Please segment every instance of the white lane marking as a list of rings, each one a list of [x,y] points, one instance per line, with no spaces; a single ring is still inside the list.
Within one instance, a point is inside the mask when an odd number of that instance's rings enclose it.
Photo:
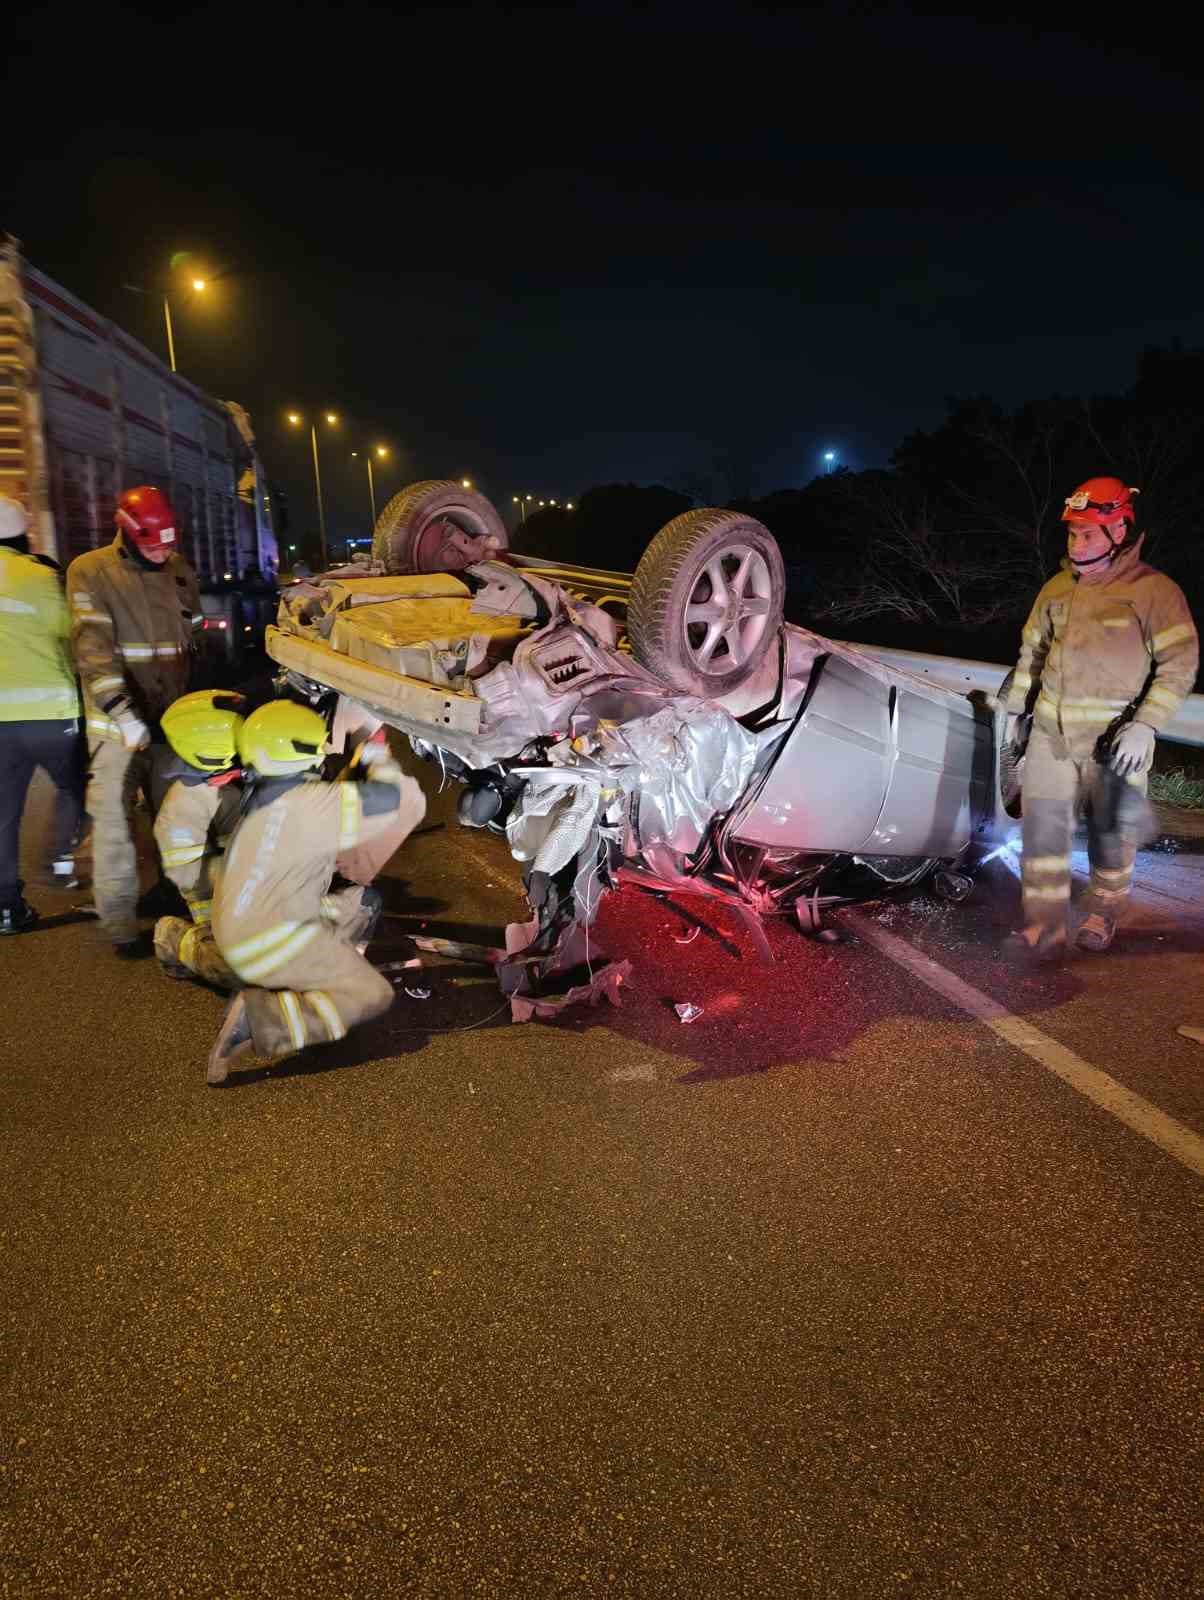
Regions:
[[[982,1022],[996,1034],[1068,1084],[1074,1090],[1204,1178],[1204,1139],[1028,1022],[950,972],[904,940],[887,931],[862,912],[848,919],[863,937],[937,993]]]
[[[607,1077],[610,1081],[619,1083],[632,1082],[657,1082],[657,1067],[651,1062],[644,1062],[624,1066],[613,1069],[607,1073]]]

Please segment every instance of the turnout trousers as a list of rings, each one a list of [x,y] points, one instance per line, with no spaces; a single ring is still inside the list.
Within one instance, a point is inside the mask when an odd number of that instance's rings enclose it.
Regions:
[[[104,934],[115,943],[134,939],[138,932],[136,909],[139,896],[138,862],[133,829],[133,809],[138,790],[142,789],[154,817],[167,789],[167,769],[172,753],[167,745],[153,744],[143,751],[129,751],[121,744],[101,739],[92,745],[86,800],[87,810],[92,820],[94,900]]]
[[[1071,842],[1077,815],[1083,814],[1087,823],[1090,882],[1084,909],[1117,920],[1129,897],[1137,849],[1150,833],[1146,775],[1122,777],[1095,757],[1095,734],[1089,731],[1072,738],[1034,724],[1026,754],[1023,781],[1023,845],[1022,886],[1025,924],[1040,931],[1042,944],[1065,942],[1071,893]]]
[[[290,1054],[309,1045],[341,1039],[353,1026],[385,1013],[395,1000],[391,983],[354,947],[369,937],[379,913],[379,894],[354,885],[324,898],[322,919],[298,925],[284,924],[284,939],[271,927],[258,939],[247,940],[224,954],[240,981],[249,985],[242,990],[256,1053],[266,1059]],[[270,986],[265,979],[252,983],[255,966],[271,960],[274,938],[278,949],[286,944],[292,953],[270,972]]]

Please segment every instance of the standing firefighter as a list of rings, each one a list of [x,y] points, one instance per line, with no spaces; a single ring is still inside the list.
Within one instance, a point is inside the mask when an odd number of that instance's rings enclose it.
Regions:
[[[19,871],[19,833],[30,780],[39,765],[48,772],[57,790],[47,881],[67,887],[75,883],[73,850],[82,815],[82,768],[79,744],[79,699],[68,646],[69,623],[59,575],[52,565],[29,553],[26,511],[17,501],[0,494],[0,936],[21,933],[37,922],[37,912],[25,902]]]
[[[239,742],[244,766],[253,770],[255,783],[229,848],[214,900],[213,930],[226,961],[245,988],[230,1004],[208,1061],[207,1082],[220,1085],[237,1062],[252,1052],[269,1059],[343,1037],[350,1028],[384,1012],[393,1001],[393,987],[362,955],[381,909],[378,892],[357,885],[329,893],[338,859],[387,833],[401,841],[421,819],[426,805],[417,783],[402,774],[383,744],[366,747],[359,761],[370,773],[366,781],[323,782],[313,773],[325,754],[326,723],[315,711],[287,701],[273,701],[253,713],[242,727]]]
[[[67,569],[67,588],[73,623],[72,642],[84,692],[90,764],[86,806],[93,822],[93,874],[96,906],[103,929],[120,955],[142,954],[136,917],[140,886],[130,808],[140,787],[154,813],[163,795],[168,754],[158,723],[167,706],[189,689],[202,617],[196,575],[177,551],[175,516],[169,501],[156,487],[142,486],[123,492],[116,512],[117,534],[112,544],[76,558]]]
[[[1076,936],[1080,949],[1107,950],[1129,894],[1137,846],[1147,813],[1146,791],[1156,732],[1170,721],[1193,685],[1198,663],[1198,637],[1183,593],[1172,580],[1140,560],[1142,536],[1135,528],[1134,490],[1113,477],[1090,478],[1066,500],[1062,520],[1068,524],[1068,561],[1041,590],[1023,632],[1022,646],[1007,704],[1009,743],[1014,743],[1020,717],[1031,705],[1033,717],[1023,779],[1023,897],[1025,926],[1015,937],[1021,947],[1041,957],[1057,957],[1065,948],[1071,887],[1070,848],[1075,814],[1082,809],[1087,819],[1091,878],[1086,917]]]
[[[164,871],[185,900],[192,920],[176,916],[160,917],[154,931],[155,952],[166,974],[177,978],[199,977],[220,988],[232,989],[238,986],[213,937],[211,917],[213,893],[223,853],[236,824],[243,795],[237,738],[243,725],[244,696],[222,691],[199,691],[176,700],[161,717],[164,735],[178,759],[166,771],[171,781],[155,822],[155,838]]]

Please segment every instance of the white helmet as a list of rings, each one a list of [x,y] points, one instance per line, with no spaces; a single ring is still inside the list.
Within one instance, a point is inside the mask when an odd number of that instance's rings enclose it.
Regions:
[[[28,515],[20,502],[6,495],[0,494],[0,542],[16,540],[27,532],[29,524]]]

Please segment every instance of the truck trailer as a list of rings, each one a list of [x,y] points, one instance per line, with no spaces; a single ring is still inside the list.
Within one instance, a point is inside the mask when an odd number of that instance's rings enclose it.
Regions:
[[[181,551],[207,587],[238,580],[252,568],[270,577],[279,563],[263,472],[247,412],[236,403],[213,398],[171,369],[134,338],[25,261],[16,239],[0,241],[0,491],[19,499],[29,510],[34,548],[62,564],[113,538],[115,500],[127,486],[151,483],[166,492],[177,514]]]

